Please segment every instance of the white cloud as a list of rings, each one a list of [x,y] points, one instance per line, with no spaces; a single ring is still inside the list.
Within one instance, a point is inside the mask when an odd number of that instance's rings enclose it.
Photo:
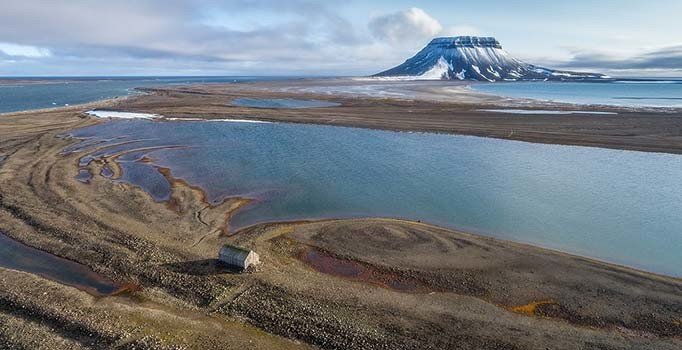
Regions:
[[[284,74],[369,74],[400,63],[435,37],[447,34],[440,22],[423,10],[414,8],[351,22],[329,2],[304,0],[281,1],[277,0],[205,0],[200,5],[188,0],[119,0],[114,2],[105,0],[74,0],[67,2],[47,2],[39,0],[23,0],[4,4],[0,13],[0,59],[3,74],[56,74],[77,75],[100,74],[177,74]]]
[[[392,44],[410,44],[415,42],[428,40],[442,32],[443,28],[439,21],[432,17],[422,9],[418,8],[410,8],[410,9],[373,18],[369,23],[369,28],[373,36],[381,40],[384,40]]]
[[[51,52],[47,49],[34,46],[13,44],[14,43],[6,43],[0,42],[0,52],[8,56],[16,56],[34,58],[43,57],[47,57],[51,56]]]
[[[447,28],[443,31],[441,35],[450,36],[479,36],[481,35],[480,31],[476,28],[472,26],[468,25],[458,25]]]

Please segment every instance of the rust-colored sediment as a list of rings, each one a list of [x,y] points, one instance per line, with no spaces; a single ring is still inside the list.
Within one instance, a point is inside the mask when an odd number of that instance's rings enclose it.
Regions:
[[[539,306],[545,305],[558,304],[551,300],[540,300],[542,301],[537,301],[526,304],[508,308],[510,311],[523,314],[530,315],[535,315],[537,310]]]
[[[404,277],[397,273],[383,270],[381,268],[359,262],[354,260],[341,258],[315,247],[305,247],[298,253],[298,258],[317,271],[326,274],[355,281],[367,283],[402,292],[413,293],[428,293],[436,290],[419,281],[411,278]]]

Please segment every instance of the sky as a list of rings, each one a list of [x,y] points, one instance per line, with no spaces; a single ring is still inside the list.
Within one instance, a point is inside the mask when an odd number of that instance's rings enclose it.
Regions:
[[[527,62],[552,68],[601,72],[616,76],[682,76],[682,24],[679,19],[682,8],[682,0],[579,0],[567,1],[507,0],[447,1],[403,1],[225,0],[71,0],[67,1],[39,0],[0,0],[0,76],[173,75],[364,75],[376,73],[401,63],[437,36],[476,35],[496,37],[512,55]]]

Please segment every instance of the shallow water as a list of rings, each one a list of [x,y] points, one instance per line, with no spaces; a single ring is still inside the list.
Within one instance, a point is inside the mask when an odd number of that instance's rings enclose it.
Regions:
[[[600,83],[594,82],[519,82],[480,84],[475,84],[471,86],[476,91],[514,98],[525,98],[582,104],[592,104],[640,107],[682,107],[682,80],[646,81],[629,81],[604,82]]]
[[[260,222],[314,218],[383,216],[420,220],[444,226],[537,245],[671,275],[682,276],[682,185],[682,156],[676,155],[530,143],[473,137],[422,133],[405,133],[313,125],[189,122],[158,122],[143,120],[116,120],[72,132],[74,136],[85,138],[83,164],[88,163],[88,148],[112,145],[93,154],[100,156],[135,150],[119,158],[123,171],[122,181],[140,185],[158,200],[168,199],[170,187],[166,179],[157,172],[156,166],[170,168],[173,176],[206,189],[209,200],[216,202],[233,195],[250,197],[257,200],[232,218],[232,229]],[[153,164],[140,159],[145,155],[154,160]],[[144,150],[159,145],[173,148]]]
[[[32,273],[54,281],[81,289],[96,295],[109,295],[114,293],[120,289],[121,285],[108,280],[99,275],[85,266],[50,254],[45,252],[22,244],[8,237],[0,232],[0,266],[10,269]]]
[[[238,98],[232,101],[232,105],[238,106],[258,108],[274,108],[295,109],[310,108],[331,107],[340,106],[340,104],[332,102],[319,100],[306,100],[286,98],[282,99],[270,99],[248,98]]]

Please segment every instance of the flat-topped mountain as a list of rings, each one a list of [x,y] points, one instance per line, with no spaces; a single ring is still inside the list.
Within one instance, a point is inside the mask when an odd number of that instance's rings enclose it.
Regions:
[[[436,38],[414,56],[398,66],[375,75],[379,77],[400,77],[405,79],[446,80],[512,81],[523,80],[599,80],[609,78],[603,74],[562,71],[550,69],[529,64],[515,58],[502,48],[501,44],[493,37],[458,36]]]

